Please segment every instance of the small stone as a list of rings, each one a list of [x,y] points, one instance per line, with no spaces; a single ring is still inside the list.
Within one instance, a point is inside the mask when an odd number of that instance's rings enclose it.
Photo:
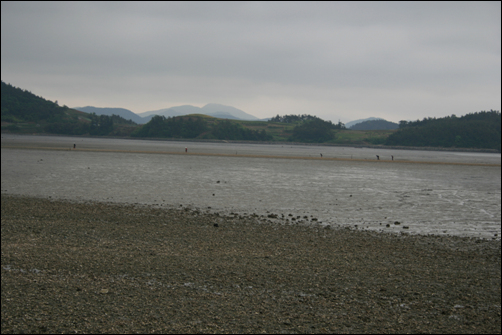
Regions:
[[[401,223],[399,221],[395,221],[394,223],[395,225],[399,225]]]
[[[99,292],[102,294],[106,294],[109,293],[109,290],[107,289],[103,289]]]
[[[214,227],[218,227],[220,226],[216,223],[215,222]]]

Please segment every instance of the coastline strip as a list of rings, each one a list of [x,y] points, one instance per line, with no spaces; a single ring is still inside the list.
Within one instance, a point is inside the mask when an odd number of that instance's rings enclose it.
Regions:
[[[393,163],[422,164],[445,165],[479,166],[501,167],[501,164],[472,163],[456,162],[439,162],[429,161],[393,160],[386,160],[382,159],[378,160],[358,158],[328,157],[287,156],[271,155],[236,154],[214,153],[190,152],[153,151],[149,150],[131,150],[109,149],[85,148],[77,148],[47,147],[25,146],[9,146],[1,146],[2,149],[13,149],[36,150],[69,151],[92,152],[128,153],[151,154],[176,155],[201,156],[229,157],[248,158],[282,159],[307,160],[336,161],[361,162],[384,163]]]

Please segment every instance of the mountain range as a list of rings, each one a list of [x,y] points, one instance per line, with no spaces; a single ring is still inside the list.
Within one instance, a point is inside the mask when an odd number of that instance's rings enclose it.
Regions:
[[[88,106],[86,107],[75,107],[74,109],[88,113],[94,113],[98,115],[118,115],[128,120],[131,120],[139,124],[144,124],[149,122],[153,116],[158,115],[169,117],[179,116],[191,114],[204,114],[206,115],[224,119],[245,120],[253,121],[266,120],[269,119],[260,119],[234,107],[214,103],[210,103],[202,107],[198,107],[190,105],[186,105],[178,106],[136,114],[129,110],[122,108],[104,108]]]
[[[76,107],[73,109],[88,113],[94,113],[98,115],[106,115],[110,116],[113,114],[118,115],[127,120],[131,120],[139,124],[145,124],[149,122],[153,116],[158,115],[165,116],[166,118],[191,114],[202,114],[218,118],[225,119],[257,121],[266,121],[270,119],[260,119],[237,108],[220,104],[210,103],[202,107],[199,107],[191,105],[184,105],[140,113],[137,114],[127,109],[121,108],[114,108],[104,107],[106,108],[88,106],[86,107]],[[371,117],[366,119],[360,119],[349,122],[345,124],[346,128],[350,130],[354,125],[368,121],[385,120],[381,118]]]
[[[88,106],[86,107],[77,107],[73,109],[87,113],[94,113],[97,115],[105,115],[110,116],[114,114],[122,117],[127,120],[131,120],[137,124],[141,124],[148,122],[148,121],[145,122],[145,118],[139,116],[131,111],[127,109],[121,108],[104,108]]]

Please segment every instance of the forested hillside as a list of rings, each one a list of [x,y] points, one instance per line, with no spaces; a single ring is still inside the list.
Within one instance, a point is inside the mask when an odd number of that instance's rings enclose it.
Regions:
[[[231,140],[260,141],[267,141],[273,138],[267,134],[265,130],[258,131],[243,127],[241,124],[227,120],[221,120],[211,117],[199,115],[193,115],[173,117],[168,117],[156,115],[146,124],[136,130],[131,136],[136,137],[179,138],[191,138],[208,139]]]
[[[443,118],[424,118],[422,121],[418,120],[413,122],[401,121],[399,125],[399,130],[388,137],[385,143],[387,145],[412,146],[435,147],[440,147],[477,148],[501,150],[501,115],[499,111],[490,110],[473,113],[460,117],[454,115]]]
[[[345,125],[342,123],[334,124],[330,121],[325,121],[318,117],[306,114],[301,115],[286,115],[282,116],[278,115],[272,118],[267,122],[272,123],[277,123],[296,124],[292,130],[292,134],[289,138],[290,141],[303,142],[313,142],[322,143],[331,141],[335,139],[335,134],[334,130],[338,130],[345,129]]]
[[[30,92],[13,86],[2,81],[1,84],[1,118],[2,124],[7,124],[4,129],[12,132],[35,133],[42,133],[44,132],[58,134],[75,135],[104,135],[127,136],[133,130],[135,123],[116,115],[107,116],[103,115],[90,114],[72,109],[65,106],[61,107],[55,102],[49,101]]]
[[[43,121],[52,122],[61,121],[64,117],[66,112],[69,108],[65,106],[61,107],[55,102],[49,101],[30,92],[13,86],[2,81],[1,84],[1,118],[2,122],[36,122]]]

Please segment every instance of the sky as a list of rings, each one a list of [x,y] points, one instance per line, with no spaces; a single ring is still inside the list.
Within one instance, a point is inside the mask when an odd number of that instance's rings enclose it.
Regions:
[[[483,110],[501,110],[501,2],[189,2],[41,2],[1,1],[1,80],[68,107],[120,107],[139,113],[182,105],[203,106],[208,103],[217,103],[235,107],[259,118],[290,114],[311,114],[334,122],[379,117],[395,122],[451,115],[462,115]]]

